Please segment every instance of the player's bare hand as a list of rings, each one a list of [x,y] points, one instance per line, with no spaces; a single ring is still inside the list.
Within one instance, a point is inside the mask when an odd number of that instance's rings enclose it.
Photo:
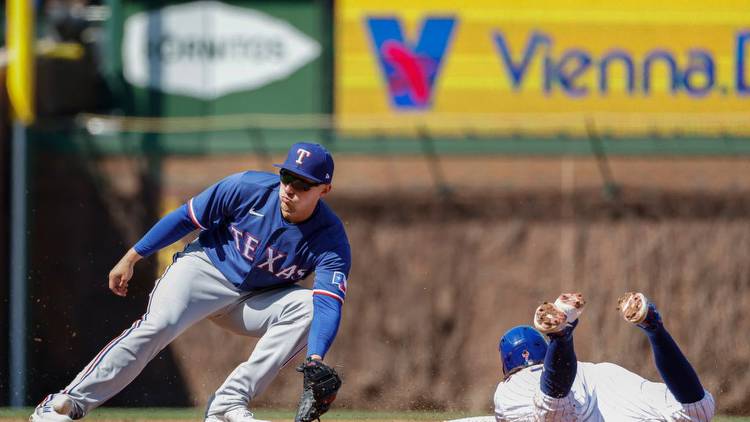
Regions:
[[[125,262],[121,261],[109,272],[109,287],[112,292],[119,296],[126,296],[127,294],[128,283],[133,273],[133,267]]]
[[[142,258],[135,250],[131,248],[112,269],[109,274],[109,287],[112,292],[119,296],[127,296],[128,284],[133,274],[133,268],[136,262]]]

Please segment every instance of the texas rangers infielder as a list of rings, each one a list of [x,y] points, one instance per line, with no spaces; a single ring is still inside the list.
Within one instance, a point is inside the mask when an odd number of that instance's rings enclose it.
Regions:
[[[619,299],[618,307],[625,319],[641,328],[650,341],[656,366],[665,383],[651,382],[615,364],[578,362],[574,351],[573,332],[585,302],[579,293],[561,295],[554,304],[545,302],[535,311],[534,323],[536,330],[529,326],[517,326],[506,332],[500,341],[499,348],[503,365],[504,379],[497,387],[494,398],[495,416],[459,419],[451,422],[548,421],[710,421],[714,414],[714,400],[710,393],[703,388],[694,370],[663,325],[660,314],[642,293],[629,292]],[[541,333],[548,334],[549,344]]]
[[[248,360],[237,367],[215,393],[207,405],[206,422],[256,422],[248,407],[249,402],[263,392],[282,367],[307,345],[307,356],[313,359],[323,359],[337,333],[350,269],[350,248],[343,225],[331,209],[320,199],[330,192],[334,166],[332,157],[321,144],[299,143],[291,147],[279,174],[250,171],[229,176],[194,197],[159,221],[115,266],[109,274],[109,287],[116,295],[125,296],[137,261],[176,241],[196,228],[201,231],[199,238],[175,256],[172,264],[155,283],[144,316],[113,340],[59,393],[46,396],[30,417],[31,422],[79,419],[126,387],[155,355],[190,326],[206,317],[233,333],[260,338]],[[313,291],[295,284],[315,271]]]

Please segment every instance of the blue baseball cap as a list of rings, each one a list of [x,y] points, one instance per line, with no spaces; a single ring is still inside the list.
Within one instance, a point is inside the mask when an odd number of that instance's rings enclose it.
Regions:
[[[274,164],[274,166],[284,169],[311,181],[322,184],[330,184],[333,178],[334,164],[332,156],[322,145],[318,144],[301,142],[293,144],[289,149],[286,160],[283,164]]]

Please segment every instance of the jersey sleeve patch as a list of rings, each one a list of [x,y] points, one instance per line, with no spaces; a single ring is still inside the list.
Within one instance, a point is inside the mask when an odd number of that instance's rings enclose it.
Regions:
[[[202,225],[200,223],[196,216],[194,209],[193,202],[193,198],[191,198],[188,203],[188,208],[189,216],[194,225],[198,228],[202,230],[206,230],[206,228]]]
[[[313,290],[313,294],[321,294],[335,298],[343,303],[345,296],[346,296],[347,284],[346,274],[339,271],[335,271],[331,274],[330,285],[328,285],[324,282],[322,286],[324,288],[318,288]],[[332,290],[327,290],[329,288]]]
[[[335,271],[334,270],[332,278],[332,284],[336,285],[337,289],[342,292],[344,296],[346,295],[347,285],[346,275],[343,272]]]

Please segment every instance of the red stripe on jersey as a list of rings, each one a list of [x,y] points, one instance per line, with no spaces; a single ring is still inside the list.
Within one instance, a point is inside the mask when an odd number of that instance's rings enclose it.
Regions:
[[[196,227],[202,230],[206,230],[206,228],[202,226],[196,217],[193,207],[193,200],[192,197],[189,201],[188,206],[189,215],[192,221]]]
[[[318,289],[314,289],[312,294],[320,294],[332,297],[338,300],[343,304],[344,300],[344,299],[334,293],[330,292],[326,290]]]

